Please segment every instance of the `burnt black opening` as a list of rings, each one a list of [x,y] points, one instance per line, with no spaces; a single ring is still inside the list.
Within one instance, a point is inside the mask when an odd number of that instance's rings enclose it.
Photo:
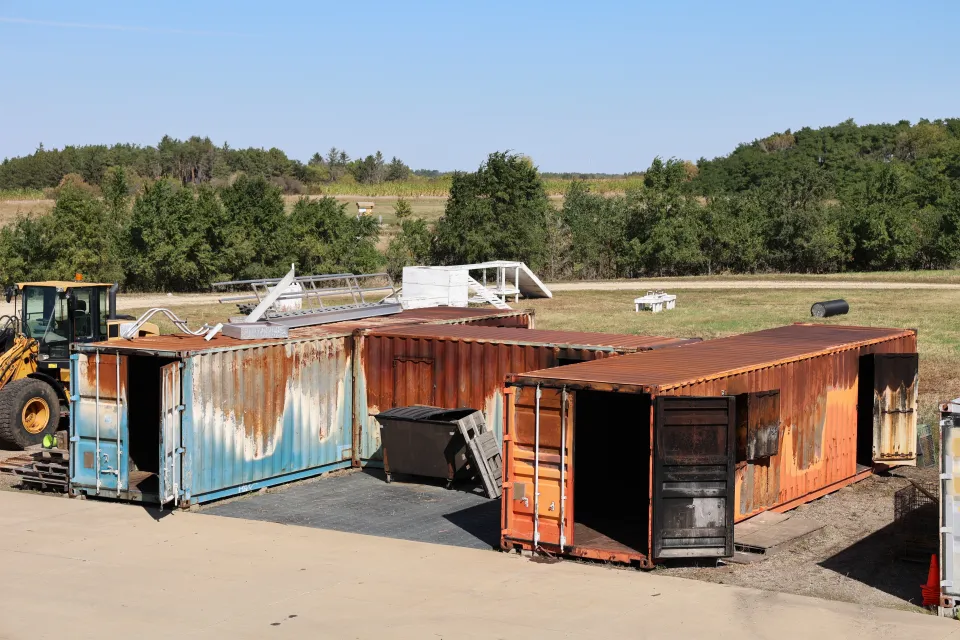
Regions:
[[[858,396],[857,407],[856,462],[858,466],[858,471],[863,467],[870,467],[873,463],[874,384],[875,373],[873,353],[859,356]]]
[[[574,546],[648,555],[650,475],[650,415],[651,399],[649,395],[590,391],[577,391],[575,401],[573,466],[574,488]]]
[[[160,462],[161,402],[161,367],[176,361],[174,359],[143,356],[131,356],[127,358],[128,374],[127,392],[128,406],[128,470],[129,490],[148,494],[156,494],[159,490],[157,477]]]

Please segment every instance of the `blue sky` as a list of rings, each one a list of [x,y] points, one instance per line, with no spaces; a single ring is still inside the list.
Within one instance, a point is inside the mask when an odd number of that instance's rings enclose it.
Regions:
[[[959,38],[960,1],[864,2],[521,2],[310,2],[57,2],[0,0],[0,157],[31,153],[41,141],[48,147],[70,144],[129,142],[154,145],[164,133],[181,138],[196,134],[235,146],[277,146],[299,160],[335,145],[355,156],[382,150],[387,157],[398,155],[414,168],[474,169],[491,151],[509,149],[529,154],[544,171],[620,172],[645,169],[655,155],[693,159],[727,154],[738,143],[786,129],[834,124],[849,118],[864,123],[960,116]]]

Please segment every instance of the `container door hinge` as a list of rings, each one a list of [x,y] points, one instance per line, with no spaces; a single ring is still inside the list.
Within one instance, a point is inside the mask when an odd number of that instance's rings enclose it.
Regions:
[[[185,448],[181,447],[177,448],[174,451],[175,454],[182,455],[184,452],[185,454]]]
[[[941,587],[952,587],[953,585],[953,581],[951,580],[943,580],[939,583]]]
[[[954,532],[953,531],[952,527],[941,527],[940,529],[940,533],[952,534]]]
[[[177,405],[175,409],[178,412],[183,412],[185,409],[185,405],[181,404],[179,405]]]

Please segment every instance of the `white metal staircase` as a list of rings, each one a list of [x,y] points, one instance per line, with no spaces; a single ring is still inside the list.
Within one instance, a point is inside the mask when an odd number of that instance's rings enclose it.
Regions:
[[[467,276],[467,283],[469,288],[475,295],[478,301],[487,303],[498,309],[511,309],[511,307],[501,298],[494,293],[486,286],[470,276]]]

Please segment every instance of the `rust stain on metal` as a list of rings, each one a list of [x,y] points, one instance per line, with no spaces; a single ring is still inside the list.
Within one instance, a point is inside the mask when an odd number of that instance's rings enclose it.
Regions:
[[[702,340],[656,336],[596,333],[495,327],[472,325],[447,325],[441,326],[420,325],[416,326],[394,327],[369,330],[366,335],[418,338],[429,338],[459,340],[470,342],[527,345],[553,345],[563,349],[576,349],[580,347],[607,347],[614,348],[623,353],[696,343]]]
[[[877,360],[875,365],[874,408],[874,433],[879,435],[879,445],[875,442],[875,454],[878,458],[893,461],[915,458],[915,440],[917,412],[917,363],[914,357],[890,357]]]
[[[827,415],[827,397],[822,394],[817,394],[813,398],[805,399],[799,418],[804,427],[792,429],[793,447],[797,457],[796,463],[797,469],[809,469],[819,458],[822,445],[822,441]],[[815,391],[819,389],[811,382],[809,388]]]
[[[645,349],[657,349],[695,343],[695,340],[648,336],[598,334],[468,325],[422,325],[373,329],[357,334],[362,343],[360,356],[364,394],[360,401],[370,416],[373,407],[387,408],[415,404],[428,404],[446,408],[470,407],[484,411],[487,422],[499,437],[503,428],[502,390],[505,377],[509,374],[556,366],[568,361],[594,360]],[[368,420],[360,427],[375,435],[376,426]],[[365,437],[368,450],[375,441]]]
[[[303,434],[314,433],[317,442],[323,442],[330,434],[330,429],[342,427],[338,413],[345,402],[346,376],[350,374],[350,338],[328,339],[253,346],[246,349],[195,355],[198,372],[193,381],[193,393],[196,413],[216,431],[234,431],[237,437],[215,436],[230,442],[242,442],[243,458],[249,460],[260,460],[273,455],[285,433],[297,439],[296,447],[308,450]]]
[[[81,393],[93,396],[97,393],[99,378],[99,396],[104,399],[114,399],[118,397],[118,391],[124,398],[127,381],[127,359],[120,356],[119,386],[118,390],[117,356],[109,354],[101,354],[99,366],[96,362],[95,356],[80,359],[78,363],[79,373],[82,384]]]
[[[794,361],[884,342],[897,338],[916,339],[915,331],[900,329],[796,324],[777,328],[692,344],[680,349],[670,349],[653,354],[643,352],[601,362],[573,364],[547,372],[533,371],[523,377],[528,380],[539,378],[546,380],[562,379],[569,383],[583,382],[598,390],[632,387],[639,391],[662,391],[721,378],[728,378],[735,374],[788,363]]]

